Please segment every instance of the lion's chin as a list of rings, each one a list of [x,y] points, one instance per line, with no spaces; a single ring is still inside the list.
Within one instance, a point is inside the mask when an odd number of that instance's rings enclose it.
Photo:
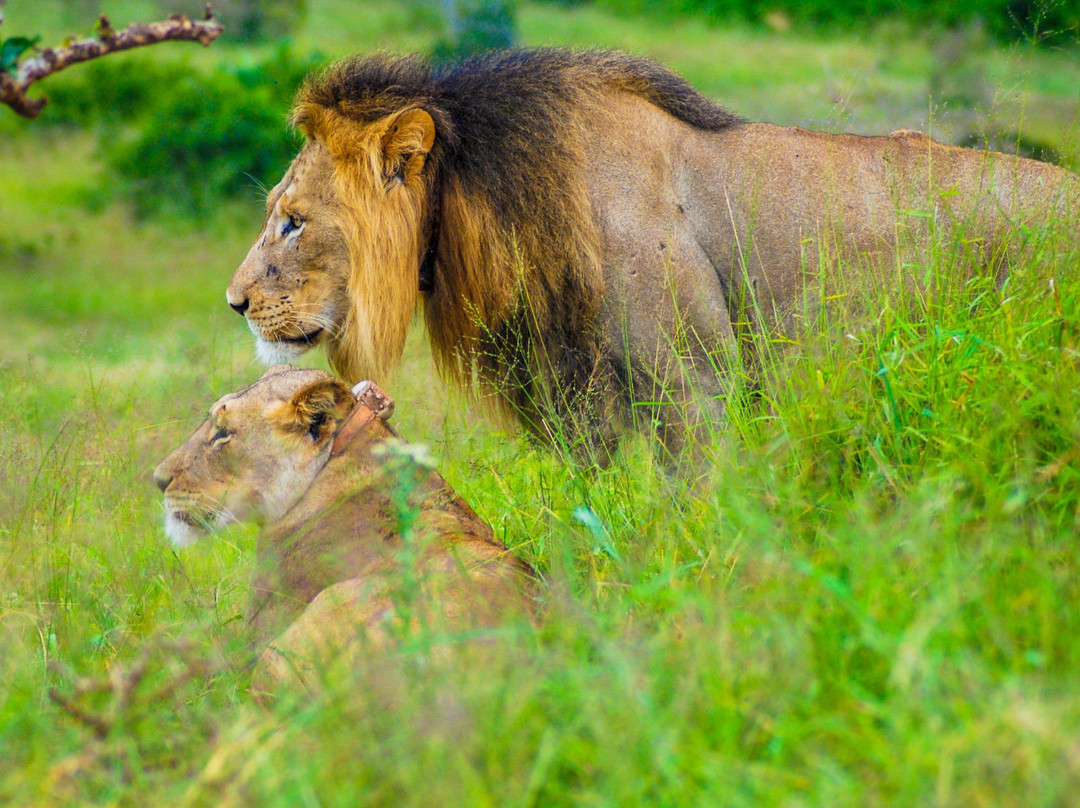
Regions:
[[[184,548],[193,544],[207,532],[196,527],[185,514],[171,510],[166,512],[165,521],[165,532],[172,545],[177,548]]]
[[[262,363],[268,366],[284,364],[290,364],[313,346],[316,343],[297,342],[269,341],[257,336],[256,341],[256,357]]]

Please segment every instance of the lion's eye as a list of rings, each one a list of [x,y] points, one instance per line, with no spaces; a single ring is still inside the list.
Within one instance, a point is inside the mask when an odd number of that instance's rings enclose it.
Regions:
[[[304,221],[303,218],[295,214],[291,214],[283,225],[282,228],[281,235],[284,236],[298,229],[302,226]]]
[[[219,446],[229,441],[231,434],[221,427],[218,427],[210,440],[210,446]]]

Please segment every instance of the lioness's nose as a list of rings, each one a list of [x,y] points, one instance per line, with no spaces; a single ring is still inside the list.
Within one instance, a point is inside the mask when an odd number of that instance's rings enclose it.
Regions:
[[[242,316],[248,310],[250,301],[245,289],[239,288],[243,285],[237,282],[235,277],[230,283],[226,291],[226,299],[231,308]],[[238,274],[242,270],[236,270]]]
[[[154,471],[154,482],[161,492],[165,492],[173,480],[173,476],[162,466],[158,466]]]

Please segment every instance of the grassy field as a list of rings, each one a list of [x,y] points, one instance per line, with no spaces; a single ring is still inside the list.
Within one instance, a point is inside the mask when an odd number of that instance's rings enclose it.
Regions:
[[[329,680],[325,693],[262,711],[247,699],[243,624],[255,530],[238,526],[177,554],[165,541],[151,469],[196,426],[211,401],[258,376],[249,332],[224,303],[224,287],[262,221],[259,193],[203,219],[136,219],[104,190],[109,181],[90,132],[15,123],[0,121],[0,363],[0,802],[6,805],[889,805],[1070,805],[1080,791],[1080,449],[1080,249],[1042,253],[999,290],[977,288],[903,305],[883,300],[865,322],[818,322],[767,369],[762,400],[736,405],[731,430],[717,437],[718,468],[708,487],[673,491],[641,441],[630,441],[610,470],[584,475],[491,421],[438,381],[418,323],[401,370],[383,384],[399,402],[394,422],[404,437],[429,444],[443,472],[505,542],[547,574],[545,621],[536,630],[511,626],[479,660],[462,647],[449,665],[433,663],[430,637],[409,637],[351,677]],[[885,27],[860,36],[813,38],[606,17],[595,9],[528,4],[519,17],[527,43],[619,46],[663,58],[711,96],[751,118],[865,132],[917,126],[954,140],[990,126],[1016,140],[1051,146],[1075,166],[1080,74],[1076,54],[975,44]],[[424,47],[432,38],[397,7],[314,1],[296,44],[332,55],[358,49]],[[60,35],[68,28],[60,4],[10,2],[6,28]],[[252,52],[226,43],[167,57],[213,63],[251,58]],[[151,3],[101,3],[117,22],[156,13]],[[86,714],[81,720],[49,698],[50,688]],[[932,269],[947,274],[954,260],[945,244]],[[938,100],[975,87],[967,102]]]

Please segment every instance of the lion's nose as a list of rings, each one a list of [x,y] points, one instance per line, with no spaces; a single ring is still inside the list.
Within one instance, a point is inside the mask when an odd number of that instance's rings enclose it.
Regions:
[[[249,301],[246,297],[242,302],[238,303],[229,302],[230,307],[239,314],[243,316],[249,307]]]
[[[154,470],[154,481],[159,490],[165,492],[173,480],[173,476],[160,466]]]

